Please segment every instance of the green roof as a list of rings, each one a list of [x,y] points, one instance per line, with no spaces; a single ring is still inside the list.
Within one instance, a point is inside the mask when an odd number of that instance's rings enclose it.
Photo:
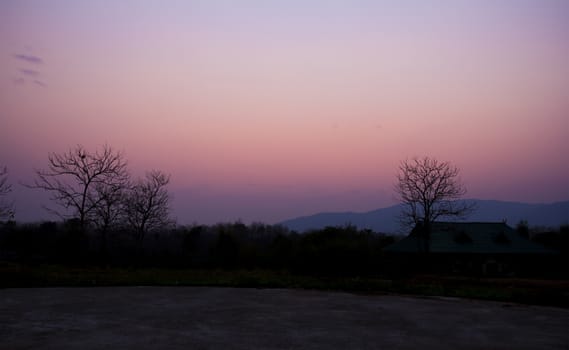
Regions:
[[[466,222],[434,222],[431,227],[430,239],[428,245],[430,253],[489,254],[550,254],[554,252],[521,236],[513,229],[504,223]],[[418,234],[419,230],[415,228],[407,237],[387,247],[385,252],[414,253],[425,251],[426,244],[425,239]]]

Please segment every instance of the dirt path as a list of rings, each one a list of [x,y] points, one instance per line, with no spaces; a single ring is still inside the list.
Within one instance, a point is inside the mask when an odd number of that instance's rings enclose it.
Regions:
[[[344,293],[273,289],[262,290],[252,289],[174,287],[115,287],[111,288],[48,288],[0,290],[0,349],[11,349],[145,349],[390,349],[567,349],[569,345],[569,311],[561,309],[464,300],[404,297],[400,296],[363,296]]]

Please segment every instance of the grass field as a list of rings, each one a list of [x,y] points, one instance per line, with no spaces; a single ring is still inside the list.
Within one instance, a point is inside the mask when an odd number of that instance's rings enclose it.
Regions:
[[[228,270],[133,268],[71,267],[59,265],[27,265],[0,262],[0,288],[23,287],[43,287],[64,286],[68,287],[101,286],[208,286],[270,288],[286,288],[345,291],[357,293],[374,294],[390,293],[416,295],[455,297],[552,306],[569,308],[569,280],[548,280],[508,278],[492,279],[471,278],[450,276],[422,275],[397,279],[391,279],[376,277],[328,277],[292,274],[287,271],[261,270]]]

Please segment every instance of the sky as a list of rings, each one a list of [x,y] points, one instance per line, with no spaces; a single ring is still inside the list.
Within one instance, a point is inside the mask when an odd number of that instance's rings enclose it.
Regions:
[[[211,223],[239,220],[271,223],[324,211],[367,211],[398,203],[393,188],[399,163],[408,158],[428,156],[459,166],[468,198],[544,203],[569,200],[569,0],[404,0],[400,1],[364,0],[187,0],[183,1],[119,0],[82,1],[68,0],[1,0],[0,5],[0,165],[7,165],[14,190],[10,195],[16,210],[16,219],[24,221],[48,219],[46,194],[19,185],[33,180],[34,169],[46,168],[48,152],[65,152],[79,143],[92,151],[106,144],[124,153],[135,176],[155,168],[171,174],[172,211],[179,223]]]

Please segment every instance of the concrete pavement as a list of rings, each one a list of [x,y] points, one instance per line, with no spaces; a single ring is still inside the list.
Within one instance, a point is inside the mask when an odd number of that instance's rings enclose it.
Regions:
[[[0,349],[246,349],[523,349],[567,349],[569,345],[569,311],[564,309],[467,300],[435,298],[422,298],[384,295],[370,296],[336,292],[272,289],[250,289],[191,287],[96,287],[92,288],[40,288],[0,290]]]

